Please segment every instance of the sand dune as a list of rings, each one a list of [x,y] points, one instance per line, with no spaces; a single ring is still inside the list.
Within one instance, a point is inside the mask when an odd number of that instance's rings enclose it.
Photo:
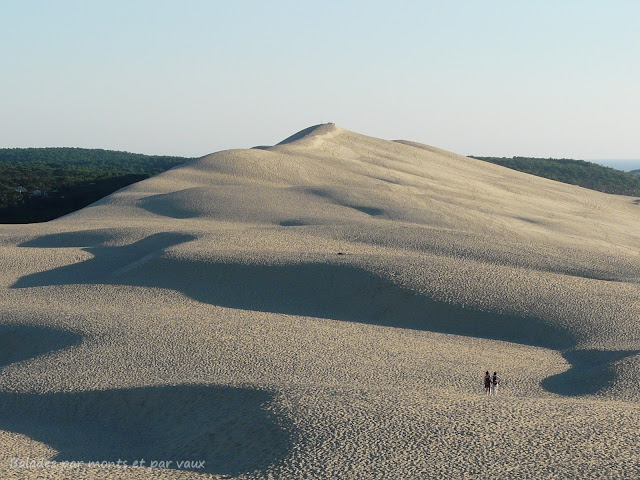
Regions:
[[[274,146],[214,153],[119,191],[85,209],[46,224],[0,227],[0,478],[640,478],[640,445],[636,440],[640,419],[640,255],[640,207],[629,197],[608,195],[524,174],[414,142],[379,140],[326,124],[305,129]],[[504,379],[497,398],[485,398],[480,380],[486,369],[497,370]],[[129,466],[88,464],[121,461]]]

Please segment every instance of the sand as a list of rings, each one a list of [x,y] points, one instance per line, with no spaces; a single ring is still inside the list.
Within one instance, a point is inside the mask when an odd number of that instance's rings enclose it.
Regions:
[[[44,224],[0,226],[0,478],[353,478],[640,478],[640,386],[640,254],[640,208],[631,197],[608,195],[528,175],[417,143],[375,139],[326,124],[302,130],[276,146],[218,152],[123,189],[78,212]],[[485,370],[497,371],[503,379],[496,398],[486,398],[481,381]]]

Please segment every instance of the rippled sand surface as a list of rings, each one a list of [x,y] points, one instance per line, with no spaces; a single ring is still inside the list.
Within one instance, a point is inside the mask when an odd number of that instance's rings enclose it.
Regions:
[[[40,225],[0,225],[0,478],[350,478],[640,478],[640,322],[640,208],[631,197],[608,195],[535,177],[417,143],[370,138],[327,124],[306,129],[276,146],[214,153],[124,189],[74,214]],[[496,397],[485,397],[481,378],[487,369],[503,378]]]

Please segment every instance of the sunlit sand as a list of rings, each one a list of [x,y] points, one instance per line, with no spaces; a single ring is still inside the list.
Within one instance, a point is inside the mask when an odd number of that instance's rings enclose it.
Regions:
[[[640,253],[640,208],[631,197],[608,195],[528,175],[417,143],[374,139],[327,124],[304,130],[275,146],[217,152],[126,188],[78,212],[45,224],[0,225],[0,478],[202,478],[640,478]],[[481,377],[487,369],[504,378],[496,398],[486,398]]]

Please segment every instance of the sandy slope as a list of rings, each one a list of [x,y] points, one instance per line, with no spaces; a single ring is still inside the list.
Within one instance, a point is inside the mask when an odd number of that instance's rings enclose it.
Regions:
[[[372,139],[329,124],[306,129],[273,147],[217,152],[122,190],[81,211],[47,224],[0,227],[0,478],[8,478],[412,478],[640,478],[640,445],[636,440],[640,419],[640,287],[640,207],[629,197],[607,195],[527,175],[417,143]],[[497,370],[505,380],[498,398],[484,398],[480,380],[486,369]],[[88,461],[141,461],[144,468],[88,466]],[[170,461],[169,468],[148,468],[151,461]]]

